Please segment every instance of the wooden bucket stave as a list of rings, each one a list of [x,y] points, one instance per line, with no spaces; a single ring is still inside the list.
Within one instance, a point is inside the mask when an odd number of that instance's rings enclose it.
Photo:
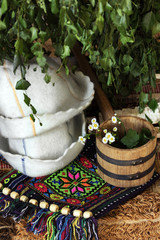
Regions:
[[[126,130],[132,128],[139,132],[143,127],[149,128],[152,134],[155,138],[150,140],[143,146],[131,149],[122,149],[114,147],[108,144],[103,144],[99,135],[96,139],[97,154],[98,168],[98,172],[101,177],[106,181],[111,184],[115,186],[124,187],[131,187],[141,185],[147,182],[152,176],[154,171],[155,161],[156,144],[157,140],[157,134],[154,128],[150,123],[143,119],[137,117],[123,116],[121,119],[125,126]],[[114,126],[117,126],[112,124],[111,119],[102,123],[100,127],[110,129]],[[120,126],[117,125],[118,131],[124,132],[123,131]]]

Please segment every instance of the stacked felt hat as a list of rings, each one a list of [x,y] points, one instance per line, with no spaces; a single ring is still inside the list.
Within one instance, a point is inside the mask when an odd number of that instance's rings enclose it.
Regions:
[[[16,74],[13,73],[13,66],[11,62],[5,61],[4,65],[0,67],[0,72],[1,76],[0,85],[1,92],[0,97],[0,152],[12,166],[29,176],[41,176],[49,174],[65,166],[77,156],[82,149],[83,145],[78,142],[78,136],[85,134],[85,121],[83,111],[91,102],[94,96],[94,90],[93,85],[88,77],[83,75],[82,72],[71,73],[67,77],[63,67],[59,73],[56,73],[60,66],[54,59],[48,58],[49,74],[51,77],[51,82],[46,84],[44,80],[44,74],[42,73],[40,68],[36,63],[32,62],[26,72],[26,78],[31,84],[26,92],[15,89],[16,82],[21,79],[21,74],[20,69],[17,69]],[[24,93],[32,99],[30,103],[36,108],[37,112],[36,116],[39,120],[33,121],[30,116],[31,110],[24,101]],[[39,123],[40,119],[42,126]]]

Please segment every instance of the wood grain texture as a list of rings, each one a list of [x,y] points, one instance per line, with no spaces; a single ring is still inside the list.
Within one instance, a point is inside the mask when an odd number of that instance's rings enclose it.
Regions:
[[[157,134],[154,128],[150,123],[143,119],[136,117],[123,116],[121,119],[125,126],[127,131],[130,128],[135,129],[138,133],[143,127],[147,127],[155,138],[151,140],[144,145],[140,147],[131,149],[123,149],[112,147],[111,145],[107,144],[105,145],[102,143],[101,136],[96,137],[96,143],[97,147],[104,155],[109,157],[118,161],[131,161],[148,156],[156,148],[157,138]],[[125,175],[138,174],[142,173],[147,170],[154,164],[155,158],[155,153],[151,158],[150,156],[149,160],[143,163],[137,165],[127,166],[121,166],[107,162],[97,154],[97,158],[98,162],[103,168],[112,173],[119,175]],[[99,169],[98,172],[101,177],[106,181],[111,184],[115,186],[122,187],[130,187],[137,186],[143,184],[149,180],[152,176],[154,171],[154,169],[146,175],[145,176],[135,180],[121,180],[109,177],[106,175]],[[110,120],[102,123],[100,126],[102,129],[105,128],[109,129],[113,128],[113,124]],[[120,128],[120,126],[116,127]],[[121,128],[120,131],[122,130]]]

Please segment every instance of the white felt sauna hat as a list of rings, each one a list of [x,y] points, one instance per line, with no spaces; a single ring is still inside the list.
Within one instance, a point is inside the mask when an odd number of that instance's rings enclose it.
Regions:
[[[72,129],[73,134],[73,138],[71,143],[68,148],[66,148],[64,152],[60,157],[54,158],[42,159],[44,160],[37,158],[32,158],[25,155],[15,154],[10,152],[8,144],[8,140],[0,135],[0,152],[3,156],[13,168],[18,170],[24,174],[31,177],[35,177],[44,176],[52,173],[64,167],[70,163],[71,161],[75,159],[77,155],[82,151],[83,145],[79,142],[78,141],[78,137],[81,135],[85,135],[85,122],[84,115],[80,114],[74,117],[74,121],[70,122],[70,129]]]
[[[80,117],[75,117],[65,122],[50,130],[38,135],[32,137],[26,138],[9,138],[8,140],[10,152],[28,156],[29,157],[33,158],[46,159],[54,159],[58,158],[63,155],[65,151],[71,144],[73,142],[77,140],[77,132],[79,127],[81,129],[82,122],[80,121]]]
[[[29,67],[26,72],[26,80],[30,82],[31,86],[26,91],[28,95],[31,99],[31,103],[36,109],[38,115],[51,114],[61,113],[55,117],[59,117],[58,121],[62,121],[63,116],[65,121],[71,118],[84,110],[91,102],[94,96],[94,89],[93,84],[90,80],[88,76],[86,76],[81,72],[70,73],[67,77],[63,66],[58,74],[57,71],[60,66],[55,60],[51,58],[46,58],[49,66],[49,74],[51,77],[51,83],[46,84],[44,80],[44,73],[41,72],[41,68],[34,62],[30,63]],[[0,66],[0,77],[1,75],[0,84],[1,93],[0,96],[0,115],[4,117],[11,118],[23,118],[27,117],[31,114],[31,110],[24,102],[24,91],[14,89],[15,88],[17,81],[21,79],[21,73],[19,67],[14,75],[13,71],[13,64],[6,60],[2,66]]]

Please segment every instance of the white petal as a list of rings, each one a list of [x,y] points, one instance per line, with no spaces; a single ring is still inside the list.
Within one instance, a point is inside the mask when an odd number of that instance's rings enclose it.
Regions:
[[[104,129],[103,132],[106,133],[107,133],[107,129]]]
[[[113,135],[109,132],[104,136],[108,139],[111,139],[109,138]]]
[[[109,140],[111,143],[115,142],[115,138],[116,137],[112,136],[111,137]]]
[[[96,123],[97,122],[96,118],[93,118],[91,121],[91,123]]]
[[[90,124],[88,127],[88,129],[92,131],[93,129],[93,125]]]
[[[117,123],[117,118],[114,116],[112,116],[112,121],[113,123]]]
[[[117,127],[114,127],[113,130],[115,132],[117,132]]]
[[[93,125],[93,129],[96,129],[94,130],[98,129],[99,125],[96,121],[95,123],[93,123],[92,127]]]
[[[108,139],[105,137],[103,137],[102,140],[103,143],[106,144],[108,143]]]

